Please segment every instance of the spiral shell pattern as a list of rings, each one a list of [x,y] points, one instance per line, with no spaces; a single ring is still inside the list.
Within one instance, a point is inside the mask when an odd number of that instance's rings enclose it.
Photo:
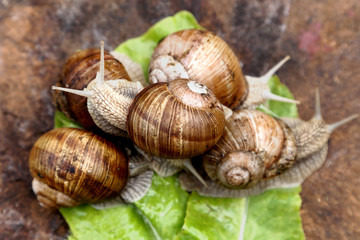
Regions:
[[[236,110],[231,117],[226,120],[226,124],[223,136],[214,147],[203,156],[203,162],[204,168],[211,179],[220,181],[218,174],[219,169],[221,169],[221,165],[224,161],[223,158],[228,158],[229,154],[239,151],[252,152],[261,157],[265,171],[261,170],[264,173],[260,175],[257,172],[251,171],[252,175],[257,175],[247,178],[254,181],[269,177],[275,176],[291,166],[295,161],[296,152],[295,139],[290,129],[283,123],[262,112],[254,110]],[[243,159],[239,159],[239,166],[246,169]],[[251,167],[254,163],[247,163]],[[221,182],[223,184],[228,186],[228,183]],[[233,156],[232,161],[237,160]],[[253,157],[251,161],[256,162]],[[242,186],[250,183],[244,183]]]
[[[177,32],[168,36],[160,42],[154,51],[151,61],[149,73],[149,79],[151,82],[166,81],[171,81],[177,78],[186,76],[190,79],[205,85],[212,91],[222,104],[228,107],[233,108],[243,102],[247,95],[248,89],[247,83],[242,73],[240,64],[236,56],[230,47],[219,37],[210,31],[190,29]],[[170,56],[173,60],[167,60]],[[179,62],[182,66],[176,66]],[[183,68],[186,72],[182,72]]]
[[[167,83],[159,83],[151,85],[137,95],[129,109],[127,120],[128,132],[130,137],[135,144],[144,151],[160,157],[169,158],[186,158],[195,156],[203,153],[212,147],[220,138],[224,130],[225,120],[224,113],[221,105],[212,92],[208,90],[205,86],[185,79],[180,79]]]

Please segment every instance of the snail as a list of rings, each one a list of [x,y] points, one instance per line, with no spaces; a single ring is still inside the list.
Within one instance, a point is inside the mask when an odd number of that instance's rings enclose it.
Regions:
[[[296,150],[296,159],[289,166],[286,162],[287,171],[281,164],[271,170],[270,174],[266,174],[266,169],[264,175],[257,183],[253,181],[254,184],[249,183],[249,185],[244,184],[244,186],[249,188],[234,189],[234,186],[230,187],[225,187],[226,184],[219,184],[220,181],[215,179],[215,181],[208,179],[206,181],[207,186],[200,184],[193,177],[186,174],[180,174],[180,180],[181,184],[184,189],[190,191],[198,191],[200,195],[219,197],[246,197],[252,195],[256,195],[261,193],[268,189],[286,187],[290,187],[299,185],[314,172],[319,169],[326,159],[328,147],[328,141],[331,133],[340,126],[358,117],[360,114],[355,114],[337,122],[332,124],[328,124],[322,119],[321,114],[319,94],[317,89],[316,94],[315,116],[307,122],[297,118],[280,118],[291,130],[294,135]],[[204,155],[206,165],[207,159],[212,157]],[[223,146],[215,146],[215,148],[227,147],[223,143]],[[227,122],[227,126],[234,123]],[[222,144],[221,139],[218,144]],[[210,150],[208,154],[212,154]],[[264,165],[258,164],[262,167]]]
[[[105,130],[109,130],[101,121],[108,123],[115,128],[128,131],[131,139],[141,148],[159,157],[174,158],[185,158],[201,154],[215,144],[222,134],[225,121],[223,108],[212,92],[203,85],[190,80],[179,79],[170,83],[160,83],[149,86],[137,94],[142,87],[138,84],[121,80],[114,80],[104,81],[104,48],[102,42],[100,72],[92,82],[83,91],[53,86],[53,90],[59,90],[87,97],[89,111],[95,122]],[[194,146],[195,142],[202,143]]]
[[[294,164],[297,151],[294,135],[286,124],[262,112],[255,110],[236,110],[230,118],[228,118],[223,136],[216,145],[212,149],[202,156],[203,164],[205,170],[211,179],[215,180],[228,187],[237,188],[248,187],[265,178],[269,178],[278,175],[290,167]]]
[[[160,175],[164,177],[172,175],[184,168],[191,172],[201,183],[206,184],[191,164],[190,158],[201,154],[205,152],[215,145],[222,135],[224,130],[225,120],[229,113],[227,108],[221,105],[212,92],[207,89],[207,87],[194,81],[190,81],[185,79],[177,79],[168,83],[158,83],[150,85],[138,94],[135,98],[129,109],[127,120],[127,128],[130,138],[138,148],[138,152],[148,161],[152,169]]]
[[[41,136],[35,143],[31,150],[29,157],[29,164],[30,172],[33,178],[32,187],[40,204],[46,208],[72,207],[84,203],[97,203],[109,198],[120,197],[127,202],[133,202],[143,197],[151,185],[152,171],[141,172],[137,171],[135,165],[130,170],[128,157],[123,150],[111,142],[90,132],[81,129],[69,128],[58,128],[50,131]]]
[[[211,91],[205,86],[196,82],[183,79],[178,79],[170,83],[159,83],[151,85],[139,92],[142,88],[140,84],[122,80],[112,80],[104,81],[104,47],[102,42],[101,49],[100,71],[92,82],[83,90],[77,90],[53,86],[53,90],[59,90],[87,97],[87,103],[89,111],[95,122],[106,132],[112,133],[109,129],[115,128],[128,131],[131,139],[142,149],[159,157],[172,158],[186,158],[201,154],[215,144],[222,134],[225,122],[225,116],[222,106]],[[201,143],[194,146],[194,142]],[[104,126],[108,123],[111,127]]]
[[[129,113],[127,117],[127,129],[131,140],[141,149],[153,155],[164,158],[188,158],[202,154],[216,144],[223,133],[225,122],[225,116],[221,105],[212,92],[208,90],[205,86],[194,81],[190,81],[185,79],[178,79],[168,83],[159,83],[153,84],[146,88],[136,96],[129,109]]]
[[[127,131],[131,140],[141,149],[160,158],[184,159],[184,162],[188,162],[188,158],[201,154],[211,148],[221,137],[225,123],[225,114],[222,106],[211,91],[205,86],[196,82],[185,79],[178,79],[169,83],[159,83],[151,85],[142,90],[141,84],[122,80],[112,80],[104,81],[104,46],[102,42],[101,47],[100,70],[93,81],[84,90],[77,90],[53,86],[53,90],[59,90],[87,97],[87,107],[95,123],[104,131],[111,134]]]
[[[267,83],[274,74],[290,57],[286,57],[263,76],[258,78],[243,75],[239,61],[235,54],[225,41],[210,31],[205,30],[187,29],[170,34],[161,41],[155,49],[151,58],[149,70],[149,79],[150,83],[163,82],[168,82],[178,78],[185,78],[195,80],[200,83],[206,85],[215,95],[223,105],[233,109],[239,105],[243,108],[248,108],[252,106],[257,105],[269,99],[293,103],[300,103],[294,100],[285,98],[271,93]]]
[[[98,79],[97,81],[109,81],[109,86],[112,86],[112,90],[117,91],[123,85],[128,86],[128,92],[120,94],[135,94],[142,89],[142,85],[145,81],[140,65],[132,61],[125,55],[114,52],[110,53],[104,51],[93,49],[86,49],[77,52],[70,57],[66,62],[63,68],[60,79],[55,88],[67,87],[76,90],[82,90],[85,88],[91,89],[95,85],[93,79]],[[53,91],[53,98],[58,109],[68,117],[74,120],[86,129],[95,131],[99,128],[108,133],[115,135],[126,136],[125,131],[116,127],[106,120],[93,106],[93,102],[89,101],[83,96],[62,91]],[[97,74],[101,64],[101,78]],[[100,56],[103,56],[102,61]]]

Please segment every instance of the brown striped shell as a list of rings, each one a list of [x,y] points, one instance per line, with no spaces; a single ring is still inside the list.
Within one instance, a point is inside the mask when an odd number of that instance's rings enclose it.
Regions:
[[[129,109],[127,120],[127,125],[128,133],[133,142],[141,149],[151,154],[165,158],[189,158],[203,153],[212,147],[220,138],[223,133],[225,122],[224,112],[221,105],[212,92],[207,89],[204,85],[184,79],[179,79],[168,83],[161,83],[153,84],[141,91],[135,98]]]
[[[295,139],[290,129],[282,121],[277,120],[262,112],[254,110],[237,110],[226,120],[226,124],[223,136],[213,148],[202,157],[204,168],[210,178],[217,181],[226,186],[235,188],[240,187],[248,187],[260,180],[278,175],[289,167],[295,162],[296,150]]]
[[[69,88],[73,89],[82,90],[87,87],[90,82],[95,79],[97,73],[100,67],[100,49],[84,49],[86,50],[81,50],[73,54],[66,62],[63,68],[60,79],[56,86]],[[57,108],[70,118],[81,124],[84,128],[94,130],[92,129],[97,129],[96,125],[89,113],[87,106],[87,100],[85,97],[65,92],[57,91],[53,91],[53,98],[57,106]],[[109,53],[105,51],[104,56],[105,65],[104,66],[104,80],[122,79],[131,80],[123,65],[114,57]]]
[[[247,83],[243,75],[240,64],[236,56],[230,47],[219,37],[210,31],[202,30],[188,29],[171,34],[161,41],[159,45],[155,48],[151,61],[149,71],[149,80],[151,83],[162,82],[168,82],[180,78],[184,78],[194,80],[205,85],[212,91],[222,104],[228,107],[233,108],[243,102],[246,97],[248,90]]]
[[[86,104],[81,104],[82,109],[74,109],[78,115],[85,112],[91,119],[84,116],[84,120],[79,119],[81,124],[88,120],[95,124],[99,128],[103,131],[110,134],[120,136],[127,136],[126,129],[126,118],[129,107],[135,96],[143,87],[138,78],[134,82],[130,81],[124,67],[118,62],[123,69],[113,72],[119,74],[126,74],[124,75],[113,76],[106,81],[106,69],[108,65],[105,60],[104,42],[101,42],[100,56],[97,55],[93,60],[87,58],[75,67],[80,66],[78,70],[70,72],[76,74],[70,78],[72,81],[81,82],[76,79],[78,75],[83,76],[87,81],[77,86],[77,89],[66,87],[52,86],[53,90],[65,92],[64,95],[69,93],[73,100],[69,99],[63,102],[77,105],[81,99],[86,99]],[[125,62],[128,64],[127,69],[133,71],[141,67],[135,63],[129,65],[129,58]],[[76,56],[74,60],[70,59],[69,66],[65,66],[65,74],[75,65]],[[101,62],[95,67],[90,63],[98,61],[99,56]],[[132,74],[132,76],[138,77],[142,74]],[[55,96],[61,97],[62,95],[58,93]],[[69,111],[64,108],[59,108],[62,110]],[[110,55],[114,61],[116,59]],[[78,101],[74,100],[78,97]],[[87,124],[85,128],[89,128]],[[89,130],[95,130],[91,128]]]
[[[180,174],[180,182],[183,189],[187,191],[197,191],[201,196],[222,197],[233,198],[246,197],[259,194],[269,189],[278,188],[287,188],[301,185],[303,181],[309,177],[322,166],[326,159],[328,148],[328,141],[331,133],[339,127],[360,116],[358,114],[354,114],[332,124],[327,124],[321,116],[320,98],[318,90],[316,90],[315,113],[313,118],[307,121],[297,118],[280,118],[291,130],[294,136],[297,151],[296,158],[296,162],[287,170],[281,174],[272,178],[265,178],[264,181],[260,181],[255,185],[249,188],[244,188],[236,189],[227,187],[209,179],[206,181],[206,185],[196,180],[194,176],[184,173]],[[276,170],[276,166],[272,170]]]
[[[33,189],[36,194],[39,201],[43,206],[50,208],[56,208],[62,206],[70,207],[85,202],[91,203],[100,201],[116,195],[123,189],[127,181],[129,174],[129,166],[127,156],[117,147],[113,143],[94,134],[80,129],[68,128],[58,128],[50,131],[41,136],[35,143],[30,153],[29,160],[30,171],[33,178]]]

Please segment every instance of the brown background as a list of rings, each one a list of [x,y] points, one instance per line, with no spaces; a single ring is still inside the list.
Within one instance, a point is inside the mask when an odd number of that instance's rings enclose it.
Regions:
[[[104,40],[108,49],[112,49],[125,40],[142,34],[153,24],[162,18],[184,9],[191,11],[203,26],[217,33],[227,41],[244,63],[244,73],[259,75],[287,54],[293,58],[279,73],[280,78],[302,103],[299,107],[300,117],[308,120],[313,114],[314,88],[320,86],[323,115],[328,122],[336,121],[360,110],[360,47],[360,2],[356,0],[319,0],[277,1],[273,0],[241,1],[142,1],[107,1],[103,4],[83,0],[25,1],[1,0],[0,5],[0,211],[0,239],[62,239],[67,233],[67,226],[60,215],[40,208],[31,190],[31,179],[27,165],[28,153],[35,140],[43,133],[52,128],[54,108],[51,103],[50,88],[56,81],[64,61],[71,53],[80,48],[98,47],[100,40]],[[303,184],[301,214],[307,239],[360,239],[360,187],[360,167],[358,146],[360,141],[360,118],[332,133],[328,158],[324,166]]]

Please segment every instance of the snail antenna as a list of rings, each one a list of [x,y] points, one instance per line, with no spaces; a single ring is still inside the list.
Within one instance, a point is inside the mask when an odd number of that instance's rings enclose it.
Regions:
[[[260,77],[262,83],[267,85],[269,81],[275,73],[277,71],[290,59],[290,56],[287,56],[284,58],[267,72],[267,73]],[[264,90],[262,94],[263,98],[265,99],[278,101],[282,102],[298,104],[300,103],[299,101],[287,98],[271,93],[270,90]]]
[[[57,90],[65,92],[67,92],[81,96],[85,97],[89,97],[94,94],[94,91],[89,89],[79,90],[67,88],[60,87],[54,86],[52,86],[52,90]]]
[[[100,69],[96,76],[95,81],[96,85],[100,87],[101,86],[105,83],[104,76],[104,64],[105,66],[104,57],[104,41],[101,41],[100,44]]]
[[[264,90],[262,94],[263,98],[265,99],[278,101],[287,103],[300,104],[300,101],[287,98],[271,93],[269,90]]]
[[[184,168],[185,168],[191,172],[206,188],[208,186],[204,179],[203,179],[197,171],[193,166],[190,159],[186,159],[183,163]]]
[[[334,123],[330,124],[327,126],[329,133],[332,133],[334,130],[350,121],[360,116],[359,114],[354,114],[352,115],[347,117]],[[315,90],[315,114],[313,118],[316,119],[322,119],[321,111],[321,107],[319,90],[317,87]]]
[[[285,64],[291,57],[287,56],[267,72],[267,73],[260,77],[245,76],[247,80],[249,87],[249,94],[243,106],[247,107],[260,104],[267,100],[272,100],[289,103],[299,104],[299,101],[287,98],[271,93],[268,83],[271,78],[279,68]]]
[[[271,78],[275,73],[277,71],[290,59],[290,56],[287,56],[284,58],[278,63],[267,72],[267,73],[260,77],[260,78],[262,81],[262,82],[267,84]]]
[[[322,119],[321,111],[321,107],[320,96],[318,86],[315,90],[315,114],[313,118],[318,119]]]
[[[105,81],[104,80],[104,41],[101,41],[100,43],[101,47],[100,52],[100,71],[98,72],[97,73],[95,80],[95,82],[97,86],[101,86],[103,85]],[[85,97],[89,97],[94,94],[94,91],[89,89],[79,90],[66,88],[54,86],[52,86],[52,90],[57,90],[67,92],[81,96]]]
[[[336,129],[341,126],[350,121],[360,116],[359,114],[354,114],[341,120],[334,123],[328,125],[328,131],[331,133]]]

